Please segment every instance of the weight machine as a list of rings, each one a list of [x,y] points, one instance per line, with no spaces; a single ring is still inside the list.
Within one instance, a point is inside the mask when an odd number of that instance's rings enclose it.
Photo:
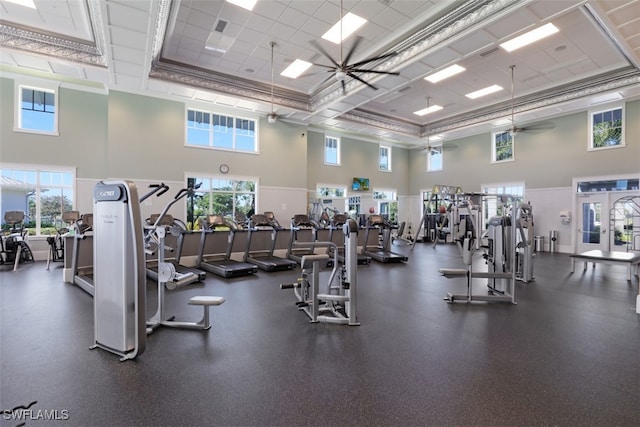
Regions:
[[[358,225],[352,218],[342,227],[345,235],[345,262],[338,272],[337,248],[335,244],[330,242],[315,242],[314,246],[323,247],[333,247],[334,258],[332,272],[323,294],[320,289],[320,264],[325,262],[329,259],[329,255],[325,254],[303,256],[301,262],[302,274],[294,284],[281,284],[280,289],[293,289],[297,302],[298,309],[304,312],[309,318],[311,323],[324,322],[355,326],[360,324],[357,318],[357,241]],[[338,279],[338,283],[334,282]]]
[[[467,294],[456,294],[448,293],[444,300],[450,303],[461,301],[470,303],[476,301],[517,303],[515,299],[515,281],[520,280],[526,282],[533,280],[533,252],[532,248],[533,228],[533,218],[531,205],[523,203],[519,205],[515,215],[507,215],[505,208],[503,216],[495,216],[489,219],[487,231],[480,236],[478,227],[480,215],[480,207],[474,204],[472,198],[466,198],[461,206],[457,206],[457,210],[466,209],[470,223],[466,227],[464,235],[460,235],[456,241],[467,269],[456,269],[442,268],[438,271],[447,278],[466,277],[467,281]],[[487,272],[477,272],[473,270],[473,256],[481,247],[481,242],[484,238],[488,241],[487,250],[483,256],[488,266]],[[473,278],[487,278],[488,294],[473,294],[472,283]],[[512,206],[515,199],[511,196],[499,195],[500,199],[504,202],[511,200]]]

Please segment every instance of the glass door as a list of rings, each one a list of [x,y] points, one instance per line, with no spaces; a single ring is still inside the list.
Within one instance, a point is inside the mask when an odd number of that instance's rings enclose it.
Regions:
[[[578,195],[577,248],[578,253],[597,249],[605,251],[610,250],[610,239],[608,230],[609,226],[609,205],[607,192],[598,192],[600,193]]]

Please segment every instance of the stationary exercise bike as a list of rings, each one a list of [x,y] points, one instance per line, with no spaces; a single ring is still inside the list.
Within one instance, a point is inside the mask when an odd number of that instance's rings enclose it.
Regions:
[[[0,236],[0,264],[14,264],[13,271],[17,271],[17,267],[19,263],[32,262],[34,261],[33,255],[27,242],[28,236],[28,231],[24,226],[25,213],[22,211],[7,211],[4,215],[4,221],[10,228]]]
[[[62,220],[67,226],[56,229],[56,235],[47,237],[47,241],[49,245],[49,251],[47,261],[47,270],[49,270],[50,264],[52,262],[60,262],[64,261],[64,248],[65,236],[74,231],[74,223],[80,219],[80,215],[78,211],[68,211],[62,213]]]

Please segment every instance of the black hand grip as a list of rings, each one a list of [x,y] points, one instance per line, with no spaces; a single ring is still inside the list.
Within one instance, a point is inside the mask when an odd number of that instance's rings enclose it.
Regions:
[[[280,284],[280,289],[293,289],[293,288],[297,287],[297,283],[291,283],[289,284]]]

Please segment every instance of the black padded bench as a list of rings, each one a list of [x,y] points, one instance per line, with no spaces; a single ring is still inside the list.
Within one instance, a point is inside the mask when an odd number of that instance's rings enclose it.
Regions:
[[[596,263],[615,264],[626,265],[627,269],[627,280],[632,280],[632,269],[635,268],[635,275],[639,277],[640,265],[640,253],[615,251],[590,250],[579,254],[574,254],[570,255],[571,259],[571,272],[575,272],[575,261],[584,261],[584,270],[586,271],[588,262],[593,262],[593,268],[595,268]]]

